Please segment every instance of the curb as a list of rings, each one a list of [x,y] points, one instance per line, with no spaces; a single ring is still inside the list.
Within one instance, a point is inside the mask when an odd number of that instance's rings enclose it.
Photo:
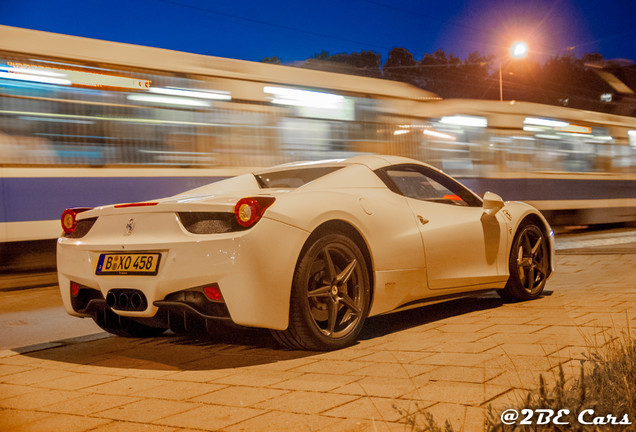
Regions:
[[[57,285],[57,272],[44,272],[42,273],[26,273],[16,274],[12,273],[0,275],[0,292],[16,291],[19,290],[44,287]]]

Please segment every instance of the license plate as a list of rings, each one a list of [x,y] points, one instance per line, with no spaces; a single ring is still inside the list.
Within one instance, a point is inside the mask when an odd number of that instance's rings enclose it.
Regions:
[[[96,275],[156,275],[158,271],[158,267],[161,256],[159,253],[137,254],[128,254],[108,253],[106,254],[100,254],[96,270]]]

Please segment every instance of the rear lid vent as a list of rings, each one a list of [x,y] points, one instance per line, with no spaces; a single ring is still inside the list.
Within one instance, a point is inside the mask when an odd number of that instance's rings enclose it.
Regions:
[[[215,234],[238,231],[248,229],[239,225],[235,217],[234,213],[214,212],[179,212],[178,216],[182,224],[187,231],[194,234]]]
[[[90,218],[84,219],[77,221],[77,224],[75,228],[71,233],[65,234],[65,237],[70,238],[81,238],[85,236],[90,230],[93,226],[97,219],[97,217]]]

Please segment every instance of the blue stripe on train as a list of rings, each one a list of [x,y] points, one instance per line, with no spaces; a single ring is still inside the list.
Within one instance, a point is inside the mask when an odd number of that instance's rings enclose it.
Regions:
[[[169,196],[222,179],[224,177],[137,177],[133,178],[109,177],[87,177],[83,178],[0,178],[0,223],[5,222],[48,220],[58,219],[64,209],[71,207],[91,207],[107,204],[150,200]],[[516,179],[458,178],[461,182],[480,195],[487,191],[497,193],[506,200],[534,201],[539,200],[572,200],[636,198],[636,181],[628,180],[530,179],[522,178]]]
[[[484,178],[456,178],[462,183],[481,196],[488,190],[501,196],[504,200],[513,201],[527,201],[550,200],[558,201],[569,200],[614,199],[623,199],[636,198],[636,180],[592,180],[532,178],[502,179]]]
[[[105,177],[86,177],[82,178],[0,178],[0,223],[7,222],[50,220],[58,219],[67,207],[92,207],[113,203],[145,201],[170,196],[222,179],[222,177]]]

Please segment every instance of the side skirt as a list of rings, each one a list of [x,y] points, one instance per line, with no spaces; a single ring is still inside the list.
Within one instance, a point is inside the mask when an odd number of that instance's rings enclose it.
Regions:
[[[444,302],[461,298],[470,297],[495,291],[497,289],[491,288],[488,289],[450,294],[420,299],[406,303],[390,311],[378,315],[383,315],[415,308]]]

